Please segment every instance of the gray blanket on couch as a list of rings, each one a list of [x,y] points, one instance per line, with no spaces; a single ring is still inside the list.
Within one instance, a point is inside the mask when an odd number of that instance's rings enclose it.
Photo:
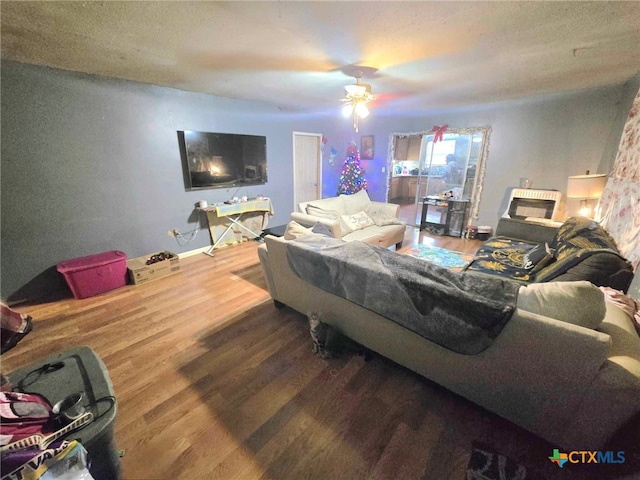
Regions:
[[[477,354],[489,346],[509,320],[515,308],[519,285],[515,282],[473,273],[451,271],[421,260],[357,241],[347,242],[328,237],[305,236],[287,243],[287,256],[290,267],[296,275],[317,287],[344,298],[376,313],[448,349],[463,354]]]

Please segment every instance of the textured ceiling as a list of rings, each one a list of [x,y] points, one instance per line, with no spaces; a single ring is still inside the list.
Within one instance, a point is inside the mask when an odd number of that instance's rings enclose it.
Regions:
[[[264,102],[288,111],[317,112],[336,111],[347,83],[351,83],[349,65],[366,66],[364,78],[376,96],[376,108],[390,112],[406,112],[487,103],[547,93],[576,90],[626,82],[640,71],[640,2],[452,2],[123,2],[107,1],[41,2],[1,1],[2,58],[228,97]]]

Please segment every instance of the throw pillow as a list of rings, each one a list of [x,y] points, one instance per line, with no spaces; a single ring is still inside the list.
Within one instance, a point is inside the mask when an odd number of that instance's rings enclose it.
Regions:
[[[349,215],[342,215],[343,220],[349,227],[353,231],[364,229],[364,228],[375,225],[372,219],[363,211],[357,213]]]
[[[371,201],[366,191],[364,189],[350,195],[342,194],[341,193],[340,197],[343,201],[344,209],[344,213],[348,214],[352,214],[367,210],[371,206]]]
[[[534,283],[519,288],[517,307],[523,310],[587,328],[594,329],[600,325],[604,318],[606,309],[603,292],[597,287],[587,281]]]
[[[339,212],[334,210],[326,210],[322,208],[312,204],[308,204],[306,208],[307,214],[313,216],[327,219],[333,222],[338,222],[342,236],[351,232],[351,228],[342,218]]]
[[[388,210],[382,206],[376,206],[372,204],[366,212],[369,217],[374,221],[375,225],[379,226],[392,225],[396,224],[398,225],[403,223],[393,215],[387,214]]]
[[[625,260],[615,253],[606,251],[588,255],[589,251],[585,252],[576,252],[575,256],[560,260],[556,260],[549,269],[542,272],[536,277],[535,282],[558,281],[569,281],[586,280],[598,286],[605,285],[624,291],[628,289],[634,275],[631,265]]]
[[[318,222],[312,227],[311,232],[318,234],[324,235],[330,237],[334,237],[333,233],[328,226],[320,222]]]
[[[553,251],[547,243],[541,243],[524,256],[523,269],[531,270],[530,274],[536,272],[547,266],[555,260]]]
[[[298,223],[294,221],[290,221],[287,225],[285,230],[284,237],[285,240],[293,240],[298,238],[304,235],[312,234],[312,228],[307,228]]]

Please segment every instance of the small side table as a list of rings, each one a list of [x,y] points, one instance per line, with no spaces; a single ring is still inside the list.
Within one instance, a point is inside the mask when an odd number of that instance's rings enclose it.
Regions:
[[[457,237],[461,237],[465,228],[470,206],[470,201],[465,199],[456,200],[451,198],[442,198],[438,196],[425,196],[422,201],[423,204],[421,218],[420,231],[425,229],[436,234]]]

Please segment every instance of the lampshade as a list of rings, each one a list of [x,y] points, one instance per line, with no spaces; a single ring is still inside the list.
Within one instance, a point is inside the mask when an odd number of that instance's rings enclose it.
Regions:
[[[364,101],[357,101],[355,107],[355,111],[357,115],[361,118],[365,118],[369,115],[369,111]]]
[[[359,84],[354,84],[345,86],[345,91],[346,89],[347,94],[353,97],[364,97],[368,90],[370,93],[370,86],[363,84],[357,83]]]
[[[578,175],[568,177],[567,190],[567,198],[596,199],[600,198],[604,189],[607,179],[607,174],[588,174],[586,175]]]
[[[344,117],[350,117],[354,110],[354,107],[352,103],[347,103],[349,104],[345,104],[342,109],[342,113]]]

